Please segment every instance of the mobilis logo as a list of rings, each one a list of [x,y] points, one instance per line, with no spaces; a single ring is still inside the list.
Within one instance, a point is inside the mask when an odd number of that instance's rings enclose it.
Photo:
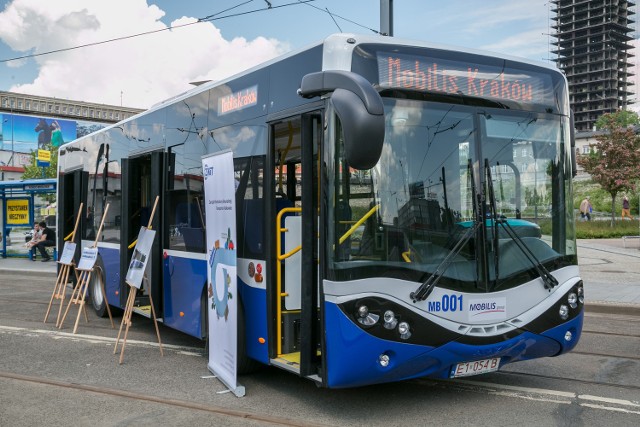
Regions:
[[[204,175],[205,179],[212,176],[213,174],[214,169],[213,166],[205,166],[204,169]]]
[[[493,299],[486,299],[469,301],[468,306],[469,319],[496,319],[505,318],[506,314],[506,298],[497,298]]]

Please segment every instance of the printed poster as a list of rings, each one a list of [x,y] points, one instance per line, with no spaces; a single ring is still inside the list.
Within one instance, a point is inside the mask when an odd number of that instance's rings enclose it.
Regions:
[[[65,242],[62,254],[60,258],[59,263],[66,265],[71,265],[76,248],[76,243],[72,242]]]
[[[202,158],[204,182],[206,222],[208,309],[209,357],[208,368],[238,397],[244,396],[245,388],[237,383],[237,308],[236,239],[235,184],[232,151],[225,151]]]
[[[82,251],[80,260],[79,261],[77,269],[80,270],[91,270],[94,266],[97,258],[98,252],[98,247],[85,247]]]
[[[140,230],[125,279],[125,282],[134,287],[140,289],[153,243],[155,235],[155,230],[151,230],[143,226]]]

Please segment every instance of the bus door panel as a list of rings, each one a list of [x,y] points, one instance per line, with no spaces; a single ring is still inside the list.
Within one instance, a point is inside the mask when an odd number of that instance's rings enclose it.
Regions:
[[[317,235],[319,206],[318,160],[322,131],[321,113],[315,112],[295,116],[272,125],[272,156],[275,186],[274,220],[270,223],[275,225],[273,240],[280,240],[281,245],[274,262],[279,270],[275,275],[276,286],[271,287],[275,299],[281,300],[275,305],[277,326],[276,331],[276,357],[273,363],[277,365],[283,360],[287,362],[287,370],[294,366],[301,376],[313,376],[319,374],[320,356],[318,277],[319,268],[318,257],[318,239]],[[280,224],[277,218],[282,211]],[[290,208],[283,212],[284,207]]]
[[[87,197],[89,176],[88,172],[81,170],[67,172],[59,181],[59,188],[60,194],[64,194],[63,203],[59,206],[58,211],[59,221],[57,233],[58,240],[57,245],[60,251],[64,246],[64,239],[72,233],[74,229],[79,208],[81,203],[83,203],[83,212],[87,212]],[[85,217],[81,213],[81,220],[76,231],[75,242],[77,243],[74,258],[77,264],[79,260],[82,245],[78,243],[84,238],[84,231],[86,227]]]
[[[138,235],[142,226],[148,228],[156,197],[161,194],[163,179],[163,152],[151,152],[132,158],[122,160],[122,193],[130,196],[122,198],[121,211],[122,224],[121,229],[120,271],[121,283],[120,301],[122,308],[126,305],[129,285],[124,282]],[[143,315],[151,316],[150,307],[149,291],[153,300],[156,316],[161,320],[163,311],[162,276],[162,211],[163,198],[161,198],[154,214],[151,227],[156,233],[147,263],[143,281],[141,287],[142,291],[138,292],[135,304]]]

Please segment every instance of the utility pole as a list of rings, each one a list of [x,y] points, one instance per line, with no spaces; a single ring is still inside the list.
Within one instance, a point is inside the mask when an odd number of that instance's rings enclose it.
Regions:
[[[386,36],[393,36],[393,0],[380,0],[380,34]]]

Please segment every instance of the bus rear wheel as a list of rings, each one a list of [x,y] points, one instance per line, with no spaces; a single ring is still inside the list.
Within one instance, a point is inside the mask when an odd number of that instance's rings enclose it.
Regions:
[[[93,270],[88,288],[92,305],[96,314],[100,317],[108,317],[107,305],[102,290],[105,289],[105,281],[104,266],[100,257],[98,257]]]

